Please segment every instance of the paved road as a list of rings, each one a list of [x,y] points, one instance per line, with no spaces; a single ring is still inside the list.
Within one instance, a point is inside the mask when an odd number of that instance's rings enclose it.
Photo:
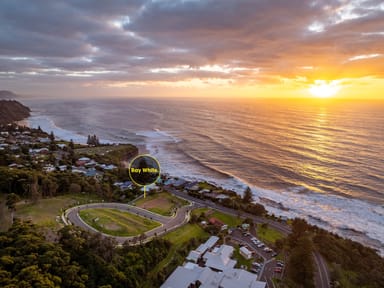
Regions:
[[[182,192],[170,187],[167,187],[167,190],[179,197],[194,202],[198,205],[202,207],[208,207],[219,211],[230,215],[239,216],[239,211],[226,207],[217,204],[211,201],[199,199],[191,196],[186,193]],[[330,288],[330,278],[326,263],[323,257],[316,250],[313,254],[315,266],[316,266],[315,282],[316,288]],[[281,232],[282,234],[287,235],[292,232],[289,226],[283,223],[278,222],[253,215],[242,211],[240,217],[244,218],[248,218],[252,219],[256,223],[268,223],[269,226]],[[269,262],[271,267],[276,263]]]
[[[177,196],[198,204],[203,207],[206,206],[230,215],[237,216],[239,215],[239,211],[226,207],[217,204],[211,201],[199,199],[191,196],[186,193],[179,191],[170,187],[165,188]],[[281,223],[268,219],[250,214],[242,211],[240,217],[244,218],[248,218],[252,219],[256,223],[268,223],[268,225],[283,233],[284,235],[288,235],[291,231],[290,227],[283,223]]]
[[[272,256],[272,252],[268,253],[264,251],[264,247],[260,248],[251,241],[251,238],[256,236],[251,234],[250,236],[244,236],[240,230],[236,229],[231,235],[231,239],[232,239],[242,244],[247,246],[247,248],[254,252],[263,259],[263,264],[262,268],[258,274],[258,280],[260,280],[268,283],[268,287],[273,287],[272,277],[281,279],[284,271],[281,273],[276,273],[274,270],[277,265],[276,259]]]
[[[330,279],[328,270],[327,265],[325,261],[321,255],[317,252],[313,252],[314,262],[317,269],[316,273],[315,274],[315,283],[317,288],[329,288],[330,286]]]
[[[181,192],[171,187],[166,187],[167,190],[179,197],[187,200],[194,204],[190,206],[184,206],[178,210],[174,217],[167,217],[156,214],[144,209],[126,204],[118,203],[96,203],[83,205],[68,209],[64,214],[64,220],[67,219],[73,224],[81,227],[89,231],[100,233],[100,232],[83,222],[79,216],[78,211],[89,208],[113,208],[134,213],[143,217],[152,219],[161,223],[161,226],[145,233],[146,239],[142,242],[147,242],[154,236],[163,234],[179,227],[189,221],[189,213],[192,209],[200,207],[208,207],[230,215],[239,216],[239,211],[219,205],[211,201],[204,200],[193,197],[183,192]],[[329,273],[325,261],[318,252],[314,252],[313,254],[317,270],[315,280],[316,288],[330,288]],[[285,224],[253,215],[242,211],[240,217],[252,219],[256,223],[265,223],[287,236],[291,231],[290,227]],[[270,279],[269,274],[272,273],[272,267],[275,267],[275,262],[271,259],[264,258],[268,260],[261,275],[267,275],[266,280]],[[127,241],[131,241],[136,237],[121,237],[108,235],[102,233],[106,237],[110,237],[114,238],[121,244]]]
[[[111,208],[129,212],[161,223],[162,225],[143,234],[146,236],[144,242],[146,242],[156,235],[160,235],[170,231],[188,222],[189,218],[189,212],[195,207],[192,205],[188,206],[184,206],[178,209],[176,213],[173,217],[168,217],[157,214],[141,208],[126,204],[118,203],[93,203],[74,207],[65,211],[63,218],[64,221],[70,220],[68,224],[73,224],[91,232],[100,233],[104,236],[114,238],[120,244],[125,242],[134,240],[136,236],[127,237],[115,236],[102,233],[85,223],[79,216],[79,211],[90,208]]]

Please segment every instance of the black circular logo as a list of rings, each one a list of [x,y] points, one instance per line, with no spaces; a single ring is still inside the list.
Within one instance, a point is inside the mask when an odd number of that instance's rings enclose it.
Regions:
[[[146,186],[155,183],[159,179],[160,175],[160,166],[158,161],[153,157],[149,155],[140,155],[135,157],[130,164],[129,169],[129,175],[132,181],[137,185],[142,186]]]

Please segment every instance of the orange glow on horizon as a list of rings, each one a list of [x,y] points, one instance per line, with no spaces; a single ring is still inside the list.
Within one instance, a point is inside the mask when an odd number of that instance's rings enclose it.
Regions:
[[[339,81],[335,80],[331,81],[321,80],[315,80],[314,84],[310,85],[309,91],[312,96],[320,98],[327,98],[335,96],[340,90],[341,88]]]

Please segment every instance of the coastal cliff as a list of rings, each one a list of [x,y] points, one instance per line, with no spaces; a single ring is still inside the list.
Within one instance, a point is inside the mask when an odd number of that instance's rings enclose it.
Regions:
[[[7,124],[15,121],[19,121],[24,119],[30,116],[30,109],[19,102],[14,100],[0,100],[0,124]]]

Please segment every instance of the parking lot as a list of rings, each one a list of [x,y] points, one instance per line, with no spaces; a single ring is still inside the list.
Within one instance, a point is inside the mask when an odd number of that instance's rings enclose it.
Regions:
[[[248,232],[244,232],[240,229],[234,229],[231,234],[231,240],[240,244],[238,245],[246,246],[249,251],[253,252],[253,257],[254,261],[250,272],[252,272],[258,275],[258,280],[264,281],[268,283],[268,287],[273,287],[271,278],[282,278],[285,268],[285,262],[274,259],[277,254],[273,250],[260,240],[254,235]]]

